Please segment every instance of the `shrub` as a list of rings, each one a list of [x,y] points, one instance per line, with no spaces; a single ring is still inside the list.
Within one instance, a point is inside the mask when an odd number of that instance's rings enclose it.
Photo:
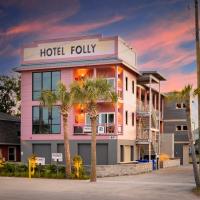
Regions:
[[[82,156],[77,155],[75,157],[74,155],[73,161],[73,165],[71,177],[73,179],[89,179],[89,176],[87,174],[83,165],[83,161],[81,157]],[[79,175],[77,178],[77,170],[79,170]],[[78,165],[79,169],[77,169],[77,165]]]
[[[6,174],[7,173],[13,174],[15,171],[15,169],[16,165],[12,163],[5,163],[4,168],[3,166],[3,170]]]

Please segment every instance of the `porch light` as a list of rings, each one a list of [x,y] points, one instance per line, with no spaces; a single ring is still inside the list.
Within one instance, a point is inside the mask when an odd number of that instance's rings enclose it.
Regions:
[[[80,109],[80,113],[83,114],[84,110],[82,106]]]

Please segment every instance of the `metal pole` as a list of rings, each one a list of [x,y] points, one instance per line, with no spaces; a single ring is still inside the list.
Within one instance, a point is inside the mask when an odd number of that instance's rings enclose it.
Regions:
[[[152,141],[151,132],[151,122],[152,108],[152,87],[151,89],[152,79],[150,74],[150,79],[149,88],[150,92],[149,93],[149,161],[151,161],[151,145]]]
[[[158,130],[159,128],[158,133],[158,154],[156,159],[157,163],[157,169],[161,168],[160,167],[160,165],[159,161],[161,150],[160,152],[161,144],[161,133],[160,128],[161,130],[160,123],[161,119],[160,121],[161,117],[161,101],[160,86],[160,80],[159,82],[159,92],[158,107],[158,115],[159,113],[158,120],[159,125],[158,123]]]
[[[199,37],[199,27],[198,10],[198,0],[194,0],[195,2],[195,28],[196,44],[196,56],[197,72],[197,87],[200,88],[200,54]],[[200,142],[200,93],[198,96],[198,123],[199,139],[199,144]],[[199,147],[199,173],[200,171],[200,144],[198,145]]]

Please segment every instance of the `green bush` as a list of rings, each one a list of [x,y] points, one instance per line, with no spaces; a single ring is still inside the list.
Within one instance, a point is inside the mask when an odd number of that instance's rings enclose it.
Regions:
[[[52,165],[47,165],[41,166],[43,165],[38,166],[38,164],[35,169],[35,174],[31,177],[38,178],[53,178],[62,179],[66,178],[65,166],[58,165],[60,166]],[[24,177],[28,177],[28,167],[26,164],[20,163],[12,163],[6,162],[8,163],[5,163],[4,167],[0,168],[0,176],[7,176]],[[80,175],[79,179],[87,179],[89,178],[86,173],[84,167],[82,166],[79,173]],[[74,168],[72,168],[72,172],[71,179],[76,179]],[[57,169],[58,167],[58,171],[57,173]]]
[[[25,172],[28,172],[28,166],[22,163],[18,164],[15,164],[15,172],[20,172],[18,173],[23,172],[21,173]]]
[[[15,164],[11,163],[5,163],[4,167],[2,168],[4,172],[11,174],[13,174],[15,172],[15,168],[16,168]]]

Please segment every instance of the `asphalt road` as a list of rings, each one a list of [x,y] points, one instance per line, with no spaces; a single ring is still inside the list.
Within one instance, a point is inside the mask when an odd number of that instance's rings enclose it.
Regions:
[[[36,179],[20,178],[0,177],[0,200],[65,200],[111,200],[124,200],[122,199],[130,200],[179,200],[200,200],[200,197],[195,196],[191,191],[195,186],[191,166],[183,167],[164,169],[152,173],[130,176],[99,178],[96,183],[91,183],[88,181],[65,180],[45,179]]]

